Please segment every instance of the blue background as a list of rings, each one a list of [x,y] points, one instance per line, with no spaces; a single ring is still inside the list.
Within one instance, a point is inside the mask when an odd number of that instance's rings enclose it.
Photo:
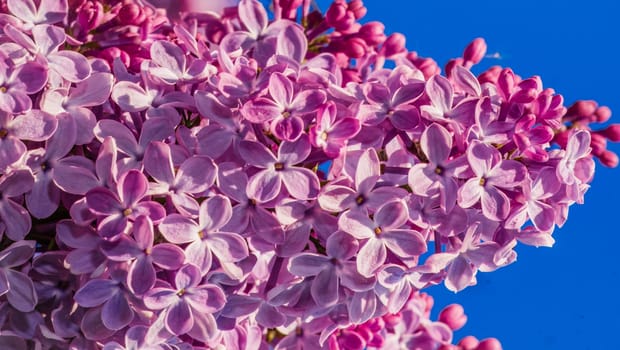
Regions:
[[[620,310],[618,262],[620,242],[617,225],[620,214],[617,203],[620,198],[620,169],[607,169],[597,163],[597,171],[585,204],[572,206],[567,224],[553,233],[557,244],[552,248],[535,248],[519,245],[517,262],[493,273],[478,273],[478,284],[454,295],[441,285],[427,290],[435,299],[435,316],[443,306],[453,302],[462,303],[469,318],[467,325],[455,334],[456,339],[471,334],[481,338],[494,336],[501,340],[505,350],[538,349],[620,349],[617,335],[620,331]],[[490,53],[498,52],[502,59],[485,59],[480,68],[496,64],[510,67],[522,77],[541,75],[545,87],[551,87],[563,95],[567,106],[578,99],[594,99],[618,113],[612,120],[620,124],[620,95],[617,87],[620,80],[619,60],[620,46],[619,4],[613,1],[595,0],[572,2],[523,0],[518,2],[495,1],[406,1],[364,0],[368,13],[363,21],[378,20],[386,24],[386,33],[399,32],[407,36],[407,47],[426,57],[433,57],[442,67],[448,59],[460,56],[464,47],[475,37],[485,37]],[[331,1],[318,1],[320,7],[324,12]],[[619,153],[620,147],[614,143],[610,148]]]

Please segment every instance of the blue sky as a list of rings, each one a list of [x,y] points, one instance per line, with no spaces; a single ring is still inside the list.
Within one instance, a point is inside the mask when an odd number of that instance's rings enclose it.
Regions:
[[[501,340],[505,349],[599,349],[620,348],[615,334],[620,330],[620,299],[617,295],[620,278],[617,259],[620,240],[617,223],[620,213],[614,200],[620,200],[620,169],[607,169],[597,163],[597,171],[591,188],[586,195],[586,204],[572,206],[567,224],[554,232],[556,244],[552,249],[519,246],[517,263],[492,273],[478,273],[478,285],[455,294],[440,286],[427,290],[436,298],[436,312],[444,305],[454,302],[462,303],[469,317],[468,325],[456,334],[457,339],[468,334],[481,338],[495,336]],[[518,2],[494,1],[406,1],[364,0],[368,10],[367,20],[378,20],[386,24],[386,33],[401,32],[407,37],[407,47],[423,56],[435,58],[442,66],[450,58],[459,56],[464,48],[474,37],[485,37],[491,53],[498,52],[502,58],[485,60],[482,66],[499,65],[510,67],[522,77],[541,75],[545,87],[551,87],[564,96],[567,105],[578,99],[594,99],[618,113],[612,120],[620,124],[620,95],[617,88],[620,77],[618,66],[620,43],[616,37],[620,6],[617,2],[598,0],[576,3],[555,1],[523,0]],[[324,11],[331,1],[319,1],[320,6]],[[610,149],[620,152],[619,145],[611,145]]]

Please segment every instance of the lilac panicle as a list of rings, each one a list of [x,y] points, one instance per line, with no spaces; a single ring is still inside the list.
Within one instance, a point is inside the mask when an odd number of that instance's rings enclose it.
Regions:
[[[536,76],[522,78],[509,68],[492,67],[477,76],[470,69],[486,56],[486,43],[478,37],[442,71],[434,60],[407,50],[402,34],[389,34],[381,22],[359,23],[367,11],[361,0],[336,0],[324,14],[307,0],[275,0],[272,13],[258,0],[176,1],[89,1],[7,0],[0,15],[3,37],[0,55],[0,348],[153,349],[398,349],[501,349],[496,339],[454,341],[453,334],[467,319],[457,305],[447,307],[436,321],[431,318],[432,298],[419,290],[441,283],[454,292],[475,284],[477,272],[489,272],[516,261],[515,245],[553,246],[553,229],[566,223],[571,204],[582,203],[593,178],[596,158],[605,166],[617,166],[619,158],[606,147],[620,140],[619,125],[597,126],[608,121],[612,112],[593,101],[579,101],[565,108],[563,98]]]

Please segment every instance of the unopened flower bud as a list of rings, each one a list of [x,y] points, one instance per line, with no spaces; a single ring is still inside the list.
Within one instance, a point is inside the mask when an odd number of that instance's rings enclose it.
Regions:
[[[104,16],[104,12],[103,5],[99,2],[95,2],[89,1],[85,3],[78,9],[77,14],[77,23],[79,27],[81,33],[87,33],[99,26]]]
[[[599,123],[603,123],[606,122],[610,119],[612,113],[610,108],[606,106],[602,106],[600,107],[599,107],[595,110],[594,115],[596,119],[595,121]]]
[[[479,63],[482,59],[486,53],[487,49],[487,45],[484,39],[480,38],[476,38],[466,47],[463,53],[463,57],[464,61],[470,63],[471,65]]]
[[[594,154],[600,154],[606,150],[607,146],[607,141],[605,137],[599,133],[591,133],[591,143],[590,145]]]
[[[473,336],[467,336],[463,338],[458,342],[458,346],[462,347],[463,349],[464,350],[475,350],[479,343],[478,339]]]
[[[280,5],[282,9],[282,18],[284,19],[295,20],[298,8],[302,5],[303,1],[304,0],[279,0]]]
[[[129,4],[125,5],[119,10],[117,19],[123,24],[128,25],[139,25],[147,18],[141,9],[141,7],[135,4]]]
[[[442,310],[439,315],[439,321],[444,323],[454,331],[459,329],[463,327],[467,321],[467,317],[464,313],[464,310],[462,306],[458,304],[451,304]]]
[[[594,114],[597,108],[597,104],[595,101],[587,100],[581,100],[576,102],[571,106],[569,108],[567,112],[567,116],[588,117]]]
[[[497,339],[493,338],[488,338],[481,341],[476,348],[476,350],[502,350],[502,348],[501,344]]]
[[[100,52],[99,57],[105,60],[112,66],[115,58],[118,57],[125,66],[129,67],[131,63],[131,59],[129,54],[122,50],[117,47],[109,47]]]
[[[598,155],[599,159],[603,165],[612,168],[618,167],[619,161],[618,154],[617,156],[614,152],[607,150],[603,151],[599,156]]]
[[[449,78],[451,77],[453,69],[457,66],[463,66],[464,61],[463,60],[462,58],[455,58],[457,59],[453,59],[449,60],[445,67],[446,76]]]
[[[381,51],[385,57],[389,57],[406,51],[405,45],[406,39],[404,35],[399,33],[394,33],[387,37],[387,38],[383,44]]]
[[[365,41],[358,37],[348,39],[345,43],[344,41],[342,48],[344,53],[348,56],[352,58],[360,58],[366,55],[368,49]]]
[[[596,134],[600,134],[606,138],[613,142],[620,142],[620,124],[613,124],[602,130],[597,131]]]
[[[359,35],[367,44],[371,46],[375,46],[383,43],[386,39],[384,32],[385,26],[380,22],[375,21],[363,24],[359,31]]]
[[[364,5],[362,0],[352,0],[348,5],[348,10],[352,12],[354,14],[355,18],[355,19],[359,19],[365,16],[367,12],[367,8]]]
[[[347,13],[347,4],[343,1],[334,1],[331,6],[327,10],[325,15],[325,19],[328,25],[332,27],[336,27],[345,17]]]

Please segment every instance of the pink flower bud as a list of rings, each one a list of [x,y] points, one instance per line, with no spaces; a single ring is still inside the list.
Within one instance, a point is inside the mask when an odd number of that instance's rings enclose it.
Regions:
[[[359,31],[359,35],[367,44],[371,46],[375,46],[383,43],[386,39],[384,32],[385,26],[380,22],[375,21],[363,24]]]
[[[463,53],[463,57],[464,61],[471,64],[471,65],[479,63],[482,59],[486,53],[487,49],[487,44],[483,38],[476,38],[466,47]]]
[[[352,58],[360,58],[366,55],[368,48],[365,41],[358,37],[354,37],[347,40],[343,44],[341,48],[346,55]]]
[[[502,348],[501,344],[497,339],[493,338],[488,338],[481,341],[476,348],[476,350],[502,350]]]
[[[279,0],[280,5],[282,9],[282,18],[284,19],[295,20],[298,8],[302,5],[303,1],[304,0]]]
[[[365,16],[367,12],[367,8],[364,5],[362,0],[352,0],[348,5],[348,10],[352,12],[354,15],[355,19],[359,19]]]
[[[446,76],[449,78],[451,77],[453,69],[457,66],[463,66],[464,61],[463,60],[462,58],[455,58],[457,59],[453,59],[449,60],[445,67]]]
[[[385,57],[389,57],[406,51],[405,45],[406,41],[405,36],[399,33],[394,33],[387,37],[387,38],[383,44],[381,51]]]
[[[130,55],[124,51],[116,47],[109,47],[100,52],[99,57],[105,60],[112,66],[115,58],[119,57],[121,61],[125,66],[129,67],[131,62]]]
[[[602,107],[598,107],[595,111],[594,114],[596,118],[596,122],[601,123],[603,123],[609,120],[612,114],[610,108],[606,106],[600,106]]]
[[[613,142],[619,142],[620,140],[620,124],[613,124],[602,130],[596,132],[597,134],[601,134],[602,135],[606,138]]]
[[[479,343],[478,339],[473,336],[467,336],[463,338],[458,342],[459,346],[463,348],[463,350],[475,350]]]
[[[331,5],[326,12],[325,17],[327,24],[332,27],[337,27],[339,23],[344,19],[347,13],[347,6],[345,2],[341,0],[342,1],[334,1]]]
[[[147,18],[141,9],[141,7],[135,4],[128,4],[123,6],[120,10],[118,14],[118,19],[122,24],[129,25],[139,25]]]
[[[595,101],[587,100],[576,101],[572,106],[570,106],[567,112],[567,116],[588,117],[594,114],[598,105]]]
[[[606,150],[599,155],[599,159],[603,165],[612,168],[618,167],[619,162],[618,154],[617,156],[614,152],[608,150]]]
[[[451,304],[446,307],[440,312],[439,317],[439,321],[444,323],[454,331],[459,329],[463,327],[467,321],[467,317],[464,313],[464,310],[462,306],[458,304]]]
[[[481,74],[478,78],[478,79],[481,84],[484,83],[492,83],[497,84],[500,75],[503,69],[499,66],[492,66],[486,71]]]
[[[591,133],[591,144],[590,144],[593,153],[598,155],[605,151],[607,147],[607,141],[605,137],[599,133]]]
[[[99,2],[95,2],[89,1],[84,3],[82,7],[78,9],[77,14],[77,23],[80,29],[80,33],[84,34],[89,32],[99,26],[104,16],[104,12],[103,5]]]

